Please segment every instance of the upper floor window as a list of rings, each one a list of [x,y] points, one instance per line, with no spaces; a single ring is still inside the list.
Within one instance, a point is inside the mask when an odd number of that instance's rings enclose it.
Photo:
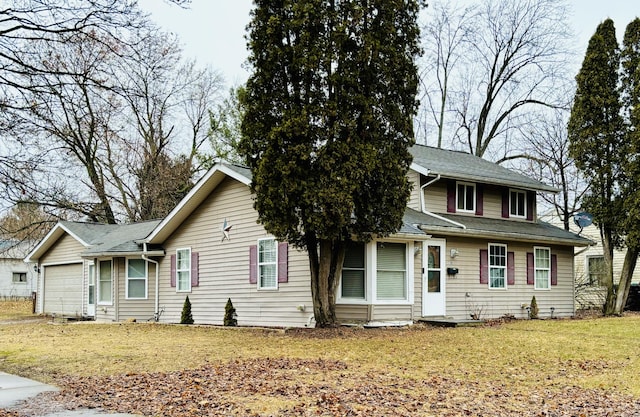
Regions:
[[[587,258],[587,267],[588,281],[589,285],[599,286],[603,284],[606,271],[606,266],[605,261],[603,256],[591,256]]]
[[[489,244],[489,254],[488,258],[489,264],[489,288],[507,288],[507,249],[506,245],[498,244]]]
[[[457,211],[470,212],[475,212],[475,200],[476,196],[475,189],[475,185],[470,183],[461,183],[457,183],[456,203]]]
[[[526,192],[519,190],[510,190],[510,217],[519,217],[526,218]]]
[[[549,289],[551,284],[551,254],[549,248],[534,247],[534,252],[535,283],[535,289]]]

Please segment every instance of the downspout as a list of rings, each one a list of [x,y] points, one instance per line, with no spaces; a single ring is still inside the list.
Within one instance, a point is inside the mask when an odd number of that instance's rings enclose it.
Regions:
[[[432,216],[446,222],[450,223],[463,229],[466,229],[466,226],[463,224],[443,217],[434,213],[427,211],[425,205],[424,193],[424,189],[428,186],[440,180],[441,176],[440,174],[437,174],[435,178],[429,181],[420,187],[420,199],[421,211],[425,214]]]
[[[157,322],[159,319],[159,262],[152,259],[147,256],[147,244],[145,241],[143,244],[143,252],[141,258],[146,261],[155,264],[155,294],[154,313],[154,317]]]

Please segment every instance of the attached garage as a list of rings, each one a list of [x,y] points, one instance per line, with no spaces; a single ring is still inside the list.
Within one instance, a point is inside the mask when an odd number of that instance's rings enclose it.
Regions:
[[[82,270],[83,272],[82,263],[50,266],[45,266],[43,270],[44,291],[43,296],[44,307],[43,312],[46,314],[54,314],[69,316],[83,316],[82,301],[83,287]]]

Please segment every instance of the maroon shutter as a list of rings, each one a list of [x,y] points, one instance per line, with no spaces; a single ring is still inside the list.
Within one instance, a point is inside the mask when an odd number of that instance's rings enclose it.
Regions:
[[[249,262],[250,267],[249,276],[249,281],[252,285],[253,284],[257,283],[257,245],[251,245],[249,249],[250,249],[249,254],[250,257]]]
[[[558,285],[557,266],[557,255],[553,254],[551,256],[551,285],[553,286]]]
[[[191,255],[191,287],[195,287],[199,286],[199,252],[192,252]]]
[[[170,258],[170,286],[172,287],[176,287],[176,256],[174,253]]]
[[[278,283],[284,283],[288,282],[288,245],[286,242],[278,243],[278,267],[277,271]]]
[[[531,191],[530,190],[527,194],[526,211],[527,209],[526,219],[532,222],[533,218],[535,205],[536,193]]]
[[[447,212],[451,213],[455,213],[456,211],[456,185],[455,181],[448,181],[447,184]]]
[[[480,249],[480,284],[488,284],[488,250],[484,249]]]
[[[514,252],[508,252],[507,255],[507,284],[510,285],[514,285],[515,283],[515,263],[514,259],[515,257]]]
[[[483,186],[477,183],[476,188],[476,209],[475,214],[481,216],[483,215]]]
[[[502,217],[505,218],[510,218],[509,201],[510,197],[510,193],[508,188],[503,189],[502,198]]]
[[[534,285],[535,281],[534,280],[534,254],[532,253],[527,253],[527,284],[530,285]]]

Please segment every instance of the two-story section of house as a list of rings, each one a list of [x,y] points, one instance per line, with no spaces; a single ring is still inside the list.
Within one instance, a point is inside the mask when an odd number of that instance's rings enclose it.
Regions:
[[[574,246],[588,246],[590,240],[538,220],[536,198],[538,193],[558,192],[553,188],[496,164],[469,154],[416,145],[412,150],[414,159],[410,176],[415,185],[408,208],[414,215],[414,224],[431,236],[422,249],[424,270],[420,293],[422,297],[417,313],[424,317],[441,316],[459,319],[511,317],[526,318],[531,300],[535,295],[541,317],[566,317],[574,314]]]

